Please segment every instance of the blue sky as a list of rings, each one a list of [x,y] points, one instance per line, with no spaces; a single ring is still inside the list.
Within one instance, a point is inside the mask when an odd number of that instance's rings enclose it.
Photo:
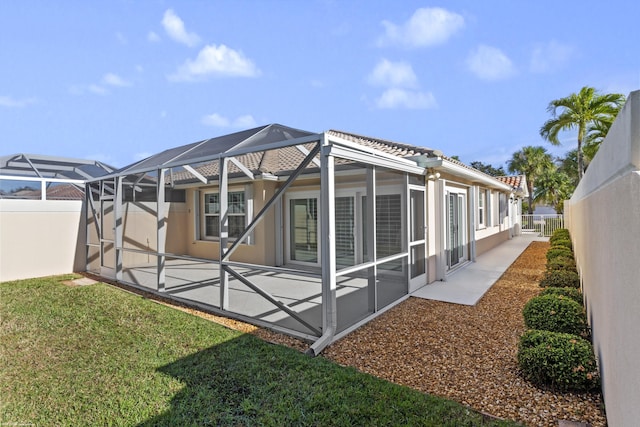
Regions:
[[[550,117],[546,110],[549,101],[576,92],[584,85],[625,95],[640,88],[640,3],[631,1],[451,1],[435,3],[424,1],[168,1],[164,0],[62,1],[1,0],[0,4],[0,156],[19,152],[97,159],[120,167],[168,148],[264,124],[276,123],[311,131],[335,129],[443,150],[446,155],[457,155],[466,163],[476,160],[499,166],[524,145],[543,145],[558,156],[573,147],[575,135],[565,134],[562,147],[554,148],[539,137],[539,127]]]

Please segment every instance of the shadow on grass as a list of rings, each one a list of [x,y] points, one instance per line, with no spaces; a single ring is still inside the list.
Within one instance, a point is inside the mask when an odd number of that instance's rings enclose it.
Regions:
[[[155,426],[264,425],[346,425],[423,425],[444,426],[499,425],[456,403],[430,396],[359,372],[352,368],[341,367],[320,357],[311,358],[288,348],[266,343],[250,335],[244,335],[183,358],[158,369],[162,373],[179,379],[185,387],[172,398],[170,410],[140,424],[141,427]]]

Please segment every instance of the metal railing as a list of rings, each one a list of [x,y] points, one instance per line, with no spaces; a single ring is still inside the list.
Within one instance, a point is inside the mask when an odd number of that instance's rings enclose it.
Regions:
[[[564,228],[564,219],[562,214],[535,214],[531,215],[527,214],[523,214],[521,217],[521,226],[522,232],[538,233],[540,236],[550,237],[556,229]]]

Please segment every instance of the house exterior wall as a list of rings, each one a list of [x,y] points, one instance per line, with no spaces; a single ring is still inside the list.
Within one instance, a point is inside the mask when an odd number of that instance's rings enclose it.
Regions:
[[[582,282],[588,317],[592,330],[593,342],[601,373],[603,394],[607,412],[608,423],[613,426],[636,426],[640,415],[640,369],[637,363],[637,356],[640,352],[640,336],[637,332],[640,321],[640,243],[640,91],[632,92],[571,199],[565,203],[565,221],[571,233],[576,259]]]
[[[0,204],[0,281],[5,281],[69,273],[84,270],[85,237],[85,226],[82,201],[26,200],[13,200],[1,199]]]
[[[253,232],[253,242],[249,244],[240,244],[230,258],[234,261],[265,265],[275,265],[275,256],[274,245],[276,232],[274,210],[270,209],[266,214],[264,218],[256,227]],[[196,222],[199,217],[195,211],[200,204],[196,202],[197,192],[216,191],[218,187],[207,186],[187,190],[187,202],[188,210],[186,231],[183,235],[186,248],[185,253],[190,256],[207,259],[219,260],[219,242],[215,240],[205,240],[196,235]],[[257,180],[251,184],[254,216],[259,212],[275,193],[278,182]]]

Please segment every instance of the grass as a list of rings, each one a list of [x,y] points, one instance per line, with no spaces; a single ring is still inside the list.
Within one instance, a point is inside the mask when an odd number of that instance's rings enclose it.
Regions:
[[[413,425],[436,426],[515,425],[515,423],[490,420],[454,402],[424,394],[333,363],[320,357],[311,358],[288,348],[266,343],[251,335],[246,335],[105,284],[71,288],[61,282],[72,277],[58,277],[0,283],[0,397],[0,425],[9,424],[72,426],[91,425],[136,426],[277,425]]]

